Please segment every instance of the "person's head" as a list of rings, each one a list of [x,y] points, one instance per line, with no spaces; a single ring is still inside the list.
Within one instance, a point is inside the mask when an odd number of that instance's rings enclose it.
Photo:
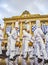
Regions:
[[[40,20],[36,20],[36,27],[39,28],[40,26]]]
[[[15,29],[18,30],[19,28],[18,20],[15,24]]]
[[[29,33],[31,31],[26,28],[23,28],[23,31],[25,31]]]
[[[16,27],[14,28],[17,30],[20,28]]]

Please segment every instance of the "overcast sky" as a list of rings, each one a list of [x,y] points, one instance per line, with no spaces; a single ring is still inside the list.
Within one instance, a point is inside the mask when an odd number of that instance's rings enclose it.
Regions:
[[[21,15],[23,11],[27,10],[32,14],[48,14],[48,0],[0,0],[0,22],[3,26],[3,22],[2,18],[7,17],[15,16],[20,15]]]

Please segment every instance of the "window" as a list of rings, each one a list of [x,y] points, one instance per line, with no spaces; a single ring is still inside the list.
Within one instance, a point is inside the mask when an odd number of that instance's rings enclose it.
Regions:
[[[6,34],[7,32],[11,33],[12,27],[11,26],[7,26],[6,29]]]

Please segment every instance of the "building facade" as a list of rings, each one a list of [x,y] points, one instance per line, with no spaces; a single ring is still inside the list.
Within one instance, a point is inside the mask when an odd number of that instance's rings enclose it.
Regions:
[[[25,21],[25,20],[29,20],[31,22],[27,23],[30,25],[30,33],[33,34],[32,30],[32,26],[35,25],[36,20],[39,19],[41,21],[41,25],[42,24],[46,23],[44,24],[48,25],[48,15],[44,15],[36,14],[31,14],[26,10],[19,16],[14,16],[10,18],[6,18],[2,19],[4,20],[4,39],[5,37],[4,43],[7,43],[7,36],[6,31],[10,31],[11,33],[11,31],[14,27],[16,21],[18,21],[20,26],[20,31],[19,29],[20,33],[20,39],[22,39],[22,31],[25,24],[24,25]],[[21,40],[21,42],[22,42],[22,41]]]

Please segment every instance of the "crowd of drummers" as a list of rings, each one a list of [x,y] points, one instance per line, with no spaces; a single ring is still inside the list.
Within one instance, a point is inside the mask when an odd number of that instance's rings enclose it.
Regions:
[[[5,57],[5,59],[6,65],[18,65],[19,64],[18,60],[20,59],[21,61],[21,65],[28,65],[27,61],[29,58],[29,61],[30,65],[48,65],[48,26],[46,29],[46,34],[44,34],[43,29],[42,31],[40,20],[36,20],[36,24],[35,22],[36,26],[36,29],[35,27],[33,34],[34,35],[30,34],[30,25],[27,23],[31,21],[28,20],[25,20],[25,25],[22,32],[23,34],[22,35],[22,39],[20,39],[20,37],[19,32],[20,34],[19,30],[20,26],[19,28],[19,23],[17,20],[14,27],[11,32],[12,33],[7,32],[8,37],[7,38],[7,45],[3,48],[6,48],[6,51],[1,50],[3,49],[2,44],[4,37],[4,33],[2,28],[1,27],[1,23],[0,26],[0,58]],[[21,47],[20,40],[22,40],[22,45]],[[30,42],[31,44],[32,45],[29,44]],[[5,52],[5,56],[4,54]]]

